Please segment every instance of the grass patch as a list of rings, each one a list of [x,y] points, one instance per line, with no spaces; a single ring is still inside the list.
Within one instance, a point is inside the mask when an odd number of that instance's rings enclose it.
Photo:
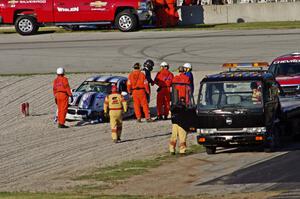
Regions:
[[[96,170],[91,174],[80,176],[74,179],[75,180],[91,180],[107,182],[114,182],[128,178],[135,175],[139,175],[144,173],[151,168],[153,168],[157,167],[161,165],[163,161],[167,159],[167,156],[161,156],[156,158],[147,160],[137,160],[127,161],[122,163],[118,165],[105,167],[106,168],[101,168]]]
[[[190,155],[200,153],[205,151],[205,147],[203,145],[195,144],[193,145],[192,145],[188,148],[187,153],[187,155]]]
[[[120,164],[114,166],[110,166],[98,169],[94,171],[90,174],[80,176],[75,178],[74,180],[89,180],[107,182],[113,183],[118,181],[123,180],[136,175],[140,175],[148,171],[149,169],[158,167],[159,166],[166,162],[175,160],[176,156],[164,155],[152,159],[144,160],[138,160],[126,161]],[[188,155],[199,153],[204,151],[204,147],[201,145],[196,144],[198,145],[192,145],[188,148],[187,152],[187,156]]]

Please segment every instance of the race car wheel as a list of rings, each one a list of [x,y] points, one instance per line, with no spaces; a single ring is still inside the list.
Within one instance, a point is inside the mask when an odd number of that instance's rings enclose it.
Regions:
[[[121,31],[124,32],[128,32],[136,30],[138,26],[138,20],[135,14],[134,14],[129,10],[125,10],[121,12],[116,16],[115,22],[115,26]]]
[[[216,147],[214,146],[207,146],[205,147],[206,149],[206,153],[210,155],[211,154],[215,154],[216,152]]]
[[[35,17],[27,15],[23,15],[18,17],[15,22],[15,28],[18,33],[25,36],[26,35],[32,35],[36,34],[39,28],[39,26],[37,22]]]

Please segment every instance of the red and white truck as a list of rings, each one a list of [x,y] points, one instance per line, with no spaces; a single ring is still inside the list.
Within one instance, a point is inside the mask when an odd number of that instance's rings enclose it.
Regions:
[[[283,55],[274,59],[272,63],[269,68],[269,71],[275,75],[277,81],[278,81],[286,95],[299,95],[300,93],[300,53],[298,52],[294,52],[289,54]]]
[[[150,20],[152,15],[152,5],[150,0],[0,0],[0,24],[14,24],[17,32],[22,35],[31,35],[36,33],[40,27],[53,25],[58,26],[68,26],[91,25],[115,25],[120,30],[126,32],[135,30],[142,24]]]

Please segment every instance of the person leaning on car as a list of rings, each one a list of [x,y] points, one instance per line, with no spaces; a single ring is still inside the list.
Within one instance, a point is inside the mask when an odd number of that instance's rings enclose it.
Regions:
[[[112,87],[112,92],[110,95],[106,96],[104,103],[104,114],[108,114],[109,111],[110,124],[111,126],[112,138],[114,143],[117,143],[121,141],[120,136],[121,138],[122,126],[122,111],[127,112],[127,103],[126,101],[121,94],[118,93],[116,84],[115,86],[114,84]]]
[[[58,112],[58,128],[67,128],[69,127],[65,125],[65,120],[68,108],[68,100],[70,96],[72,99],[72,95],[70,87],[68,81],[68,79],[64,76],[65,72],[64,68],[60,68],[62,67],[58,68],[57,69],[57,76],[53,83],[53,92],[57,106]]]

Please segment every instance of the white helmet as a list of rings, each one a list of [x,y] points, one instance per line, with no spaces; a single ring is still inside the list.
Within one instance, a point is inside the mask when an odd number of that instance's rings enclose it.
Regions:
[[[64,68],[60,67],[59,68],[58,67],[56,71],[57,75],[63,75],[65,72]]]
[[[170,66],[169,65],[167,62],[163,62],[159,65],[162,67]]]
[[[192,65],[190,63],[186,63],[182,66],[185,68],[192,69]]]

